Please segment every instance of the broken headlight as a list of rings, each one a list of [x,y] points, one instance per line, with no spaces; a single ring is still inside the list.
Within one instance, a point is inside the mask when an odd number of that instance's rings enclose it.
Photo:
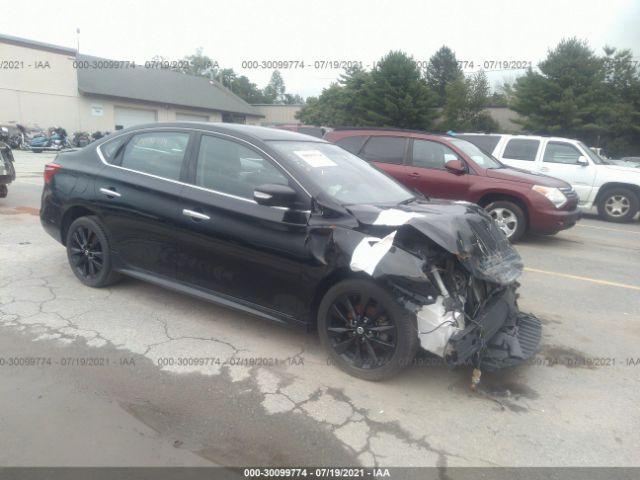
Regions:
[[[541,186],[542,185],[534,185],[531,189],[546,197],[556,208],[561,208],[567,201],[567,197],[557,188]]]

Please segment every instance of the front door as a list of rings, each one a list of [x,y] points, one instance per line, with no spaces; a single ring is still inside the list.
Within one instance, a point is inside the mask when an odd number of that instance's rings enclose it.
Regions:
[[[576,146],[568,142],[556,141],[548,141],[545,147],[544,154],[540,163],[539,171],[547,175],[561,179],[571,184],[579,197],[579,202],[584,203],[588,201],[592,191],[596,173],[596,167],[587,156],[582,153]],[[577,162],[581,156],[589,163],[586,165],[582,165]]]
[[[187,186],[182,193],[180,223],[177,231],[179,255],[178,278],[183,282],[257,306],[267,313],[274,312],[300,319],[309,308],[300,300],[305,290],[301,277],[301,267],[308,257],[306,244],[308,213],[301,211],[259,205],[252,199],[255,187],[265,184],[286,184],[296,188],[285,173],[265,156],[243,141],[212,134],[202,134],[198,140],[190,166],[188,182],[194,186]]]
[[[467,198],[469,186],[469,175],[453,173],[444,167],[445,163],[450,160],[460,160],[464,162],[454,151],[442,143],[428,140],[412,139],[409,151],[409,169],[406,184],[429,197],[436,198],[463,200]]]

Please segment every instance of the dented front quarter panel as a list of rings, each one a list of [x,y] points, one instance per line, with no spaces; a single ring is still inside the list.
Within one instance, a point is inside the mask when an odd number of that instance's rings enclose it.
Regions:
[[[321,216],[310,218],[309,243],[312,254],[318,262],[333,270],[337,268],[359,273],[378,280],[388,288],[400,304],[416,315],[421,346],[445,358],[448,346],[455,345],[460,349],[452,364],[459,364],[473,358],[478,365],[482,354],[476,354],[489,338],[485,329],[492,328],[491,336],[507,328],[517,327],[519,318],[515,301],[516,280],[522,274],[523,264],[519,255],[483,209],[467,202],[431,201],[415,201],[410,204],[391,207],[364,205],[347,207],[349,214],[331,222]],[[503,317],[486,318],[476,325],[465,321],[464,314],[443,306],[443,293],[434,278],[433,268],[436,263],[451,255],[455,256],[470,276],[493,285],[494,290],[512,312]],[[476,347],[467,347],[473,336],[483,340]],[[417,238],[418,242],[406,242],[407,238]],[[477,318],[487,313],[482,309]],[[511,355],[509,347],[505,356]]]

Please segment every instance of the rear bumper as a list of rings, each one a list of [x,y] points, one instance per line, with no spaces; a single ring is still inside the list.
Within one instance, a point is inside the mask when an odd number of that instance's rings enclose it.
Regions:
[[[534,233],[549,234],[553,234],[566,229],[573,227],[582,216],[582,212],[576,207],[575,209],[567,211],[563,210],[550,210],[540,211],[530,215],[530,228]]]
[[[532,357],[538,351],[541,335],[541,325],[539,320],[534,316],[522,313],[517,309],[515,288],[512,285],[490,300],[475,318],[475,322],[463,330],[456,333],[449,340],[448,350],[445,360],[451,366],[470,364],[487,371],[518,365]]]

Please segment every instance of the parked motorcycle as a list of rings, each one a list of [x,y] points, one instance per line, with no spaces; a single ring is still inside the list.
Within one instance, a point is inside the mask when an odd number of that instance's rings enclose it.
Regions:
[[[81,148],[84,147],[90,143],[91,143],[92,139],[88,133],[86,132],[75,132],[73,137],[73,141],[72,142],[73,146]]]
[[[8,185],[14,181],[16,177],[14,165],[13,166],[14,158],[11,149],[7,143],[0,142],[0,198],[5,198],[8,193]]]
[[[12,149],[29,150],[29,144],[31,140],[31,136],[25,127],[19,124],[16,124],[17,132],[13,135],[11,137],[9,141],[9,145]]]
[[[35,153],[40,153],[45,150],[50,151],[58,151],[67,148],[71,148],[72,145],[68,138],[66,130],[63,127],[51,128],[48,136],[45,134],[34,137],[30,143],[30,149]]]

